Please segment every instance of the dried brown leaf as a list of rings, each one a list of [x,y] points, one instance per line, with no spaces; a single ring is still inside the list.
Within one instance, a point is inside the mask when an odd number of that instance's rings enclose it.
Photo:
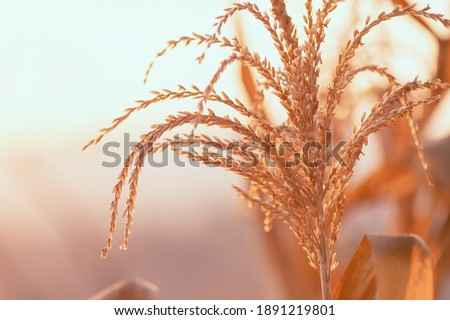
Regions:
[[[152,283],[146,281],[141,279],[136,279],[134,280],[124,280],[116,283],[108,287],[91,297],[90,296],[90,300],[153,300],[158,290],[158,287]]]
[[[372,299],[377,293],[378,299],[434,299],[434,270],[432,254],[426,245],[418,236],[412,235],[390,236],[368,235],[364,238],[342,276],[334,293],[334,299]]]
[[[241,78],[246,92],[249,99],[252,103],[252,104],[255,103],[255,98],[257,93],[257,89],[255,85],[255,81],[253,76],[249,67],[244,64],[241,64]]]

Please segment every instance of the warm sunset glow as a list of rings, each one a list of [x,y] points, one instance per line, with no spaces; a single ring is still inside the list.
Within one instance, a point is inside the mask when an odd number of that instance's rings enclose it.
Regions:
[[[196,112],[198,101],[178,99],[162,102],[133,114],[100,143],[82,152],[81,148],[127,108],[136,106],[136,101],[152,98],[151,90],[176,89],[178,84],[206,88],[219,65],[231,52],[230,48],[209,48],[201,65],[196,60],[205,50],[204,46],[178,47],[157,60],[145,85],[143,79],[150,61],[169,41],[183,35],[213,33],[214,18],[223,14],[223,9],[233,5],[229,0],[153,1],[93,1],[21,0],[2,5],[0,17],[0,188],[0,299],[85,299],[116,282],[139,277],[155,283],[160,289],[159,298],[166,299],[272,299],[283,298],[310,299],[321,298],[319,278],[286,226],[276,224],[274,234],[262,233],[264,216],[256,209],[248,209],[229,186],[233,183],[248,189],[247,181],[219,168],[177,167],[171,157],[166,168],[154,168],[146,164],[141,173],[131,243],[127,252],[118,250],[126,223],[119,219],[110,257],[105,261],[98,258],[109,228],[111,190],[122,164],[111,169],[101,165],[106,160],[104,143],[119,142],[118,151],[123,161],[125,133],[133,141],[139,141],[140,135],[149,132],[150,127],[181,111]],[[426,107],[418,107],[419,135],[425,144],[425,157],[436,184],[436,189],[428,188],[421,151],[417,152],[406,121],[400,120],[398,125],[371,136],[348,190],[342,234],[337,243],[339,266],[333,274],[333,290],[344,271],[358,246],[378,245],[379,238],[363,238],[370,233],[388,234],[413,233],[425,239],[436,259],[437,298],[450,299],[449,244],[443,234],[448,228],[449,189],[448,144],[450,112],[448,92],[425,121],[419,121]],[[436,22],[425,20],[430,30],[411,16],[392,19],[378,26],[362,41],[366,44],[351,61],[351,70],[367,64],[386,66],[402,85],[418,76],[424,82],[443,74],[443,81],[450,81],[448,45],[449,31]],[[322,49],[319,83],[324,105],[329,82],[335,77],[338,58],[356,28],[362,29],[368,14],[375,19],[381,11],[391,12],[393,0],[366,1],[349,0],[342,2],[330,16],[331,20]],[[392,85],[380,76],[364,73],[354,79],[336,112],[336,132],[334,144],[351,136],[351,130]],[[279,77],[284,73],[279,53],[269,33],[249,12],[241,12],[226,22],[222,34],[230,39],[235,35],[253,51],[272,62]],[[238,63],[224,71],[216,87],[247,105],[252,104]],[[266,92],[264,103],[269,120],[278,126],[289,119],[277,96]],[[287,9],[298,28],[299,41],[307,39],[303,30],[304,0],[287,0]],[[450,16],[450,2],[441,0],[420,0],[416,10],[430,4],[431,11]],[[226,139],[237,138],[231,130],[201,127],[198,132]],[[209,101],[205,108],[213,107],[219,116],[243,116]],[[271,1],[256,1],[261,11],[271,11]],[[118,209],[123,210],[128,190],[126,186]],[[283,245],[283,253],[271,251],[276,242]],[[284,257],[283,266],[271,260],[278,254]],[[432,94],[425,90],[413,98],[424,99]],[[176,132],[191,133],[192,125],[188,124]],[[320,8],[324,0],[313,0],[314,9]],[[291,287],[301,281],[302,287]]]

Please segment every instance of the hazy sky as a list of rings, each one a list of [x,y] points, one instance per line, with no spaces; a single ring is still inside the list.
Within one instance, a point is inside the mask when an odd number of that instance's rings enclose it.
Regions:
[[[174,260],[169,271],[165,249],[170,246],[187,255],[193,247],[206,255],[228,274],[229,266],[222,263],[235,263],[235,270],[241,270],[241,256],[225,255],[214,246],[230,244],[227,235],[236,242],[242,241],[231,232],[247,236],[248,229],[237,230],[234,226],[242,224],[242,218],[254,219],[242,210],[243,202],[235,197],[228,185],[241,179],[218,169],[148,168],[140,181],[141,187],[133,243],[127,255],[115,250],[108,264],[100,262],[99,255],[108,228],[110,192],[119,168],[103,168],[101,147],[81,153],[81,147],[137,99],[148,99],[150,89],[175,88],[177,83],[206,85],[221,59],[229,52],[212,50],[201,67],[194,61],[203,49],[178,49],[159,61],[146,87],[142,82],[148,64],[169,39],[193,32],[211,32],[215,16],[220,15],[231,0],[199,0],[179,1],[135,0],[131,1],[107,0],[22,0],[12,1],[0,0],[0,194],[2,198],[0,205],[0,252],[4,258],[0,278],[0,297],[54,297],[58,296],[82,298],[125,276],[140,274],[157,281],[170,297],[178,289],[179,281],[184,281],[185,295],[193,286],[202,288],[192,276],[185,276],[177,270],[184,260]],[[432,43],[415,41],[419,32],[407,18],[402,27],[391,32],[406,46],[395,71],[407,79],[428,69],[427,63],[432,63],[436,51]],[[117,132],[106,139],[120,138],[123,132],[130,132],[132,140],[149,129],[149,125],[163,120],[166,114],[179,110],[196,108],[194,104],[175,101],[143,111],[122,125]],[[250,46],[271,58],[275,49],[258,23],[248,22],[250,15],[245,13],[244,33]],[[231,68],[223,77],[219,85],[233,96],[244,97],[236,68]],[[449,114],[436,114],[428,135],[437,137],[448,131]],[[239,244],[245,259],[250,260],[245,276],[263,272],[252,255],[255,251],[253,247]],[[200,236],[205,232],[216,240],[211,246],[219,257],[215,261],[210,253],[196,246],[207,243]],[[301,1],[289,0],[288,7],[297,22],[301,21]],[[216,271],[214,263],[209,278],[195,265],[190,266],[204,282],[214,284]],[[429,0],[436,11],[449,12],[449,1]],[[335,53],[340,38],[329,36],[325,47]],[[267,286],[267,280],[258,282],[257,291],[265,293],[259,286]],[[341,16],[338,10],[336,21],[338,25],[346,22]],[[223,32],[230,33],[236,25],[232,22]],[[255,0],[262,7],[271,1]],[[375,6],[381,1],[360,1]],[[142,252],[160,252],[143,257]],[[171,237],[175,228],[180,239]],[[231,286],[233,279],[223,278]],[[185,240],[194,237],[198,243]],[[270,104],[272,110],[277,110],[275,104]],[[120,229],[115,240],[120,241]],[[413,53],[418,49],[419,59]]]
[[[176,84],[205,83],[218,63],[227,53],[217,54],[213,50],[202,69],[197,66],[194,59],[202,51],[178,49],[154,68],[153,77],[146,88],[142,82],[145,69],[155,53],[163,47],[167,40],[195,31],[211,32],[214,17],[220,14],[230,1],[154,1],[149,0],[121,1],[88,0],[72,1],[51,0],[33,1],[20,1],[2,2],[0,13],[0,133],[4,138],[0,140],[1,155],[5,148],[35,148],[39,143],[39,149],[43,151],[74,139],[73,143],[79,145],[96,134],[98,128],[106,125],[136,99],[149,98],[148,90],[163,87],[174,88]],[[270,57],[273,52],[272,44],[264,42],[265,34],[251,24],[245,23],[246,35],[252,35],[252,42]],[[147,128],[150,123],[162,120],[166,111],[153,111],[130,121],[132,128]],[[222,84],[233,92],[239,85],[231,69],[231,75],[224,77]],[[439,116],[431,134],[437,136],[442,135],[441,127],[445,129],[447,116]],[[449,6],[440,1],[431,1],[437,10],[444,10]],[[415,33],[403,32],[402,39],[414,39]],[[293,10],[300,10],[301,6],[290,0],[289,5]],[[416,62],[415,67],[420,73],[422,64]],[[402,63],[409,67],[411,62],[405,58]],[[257,1],[264,7],[270,1]],[[299,21],[300,14],[294,16]]]
[[[148,87],[144,87],[142,81],[146,67],[154,55],[168,40],[192,31],[210,30],[214,16],[220,13],[226,1],[75,1],[46,0],[42,1],[22,1],[4,2],[0,11],[0,134],[8,140],[0,139],[1,144],[28,146],[39,141],[43,148],[50,147],[75,133],[83,132],[84,140],[94,135],[99,127],[106,125],[136,99],[149,98]],[[173,68],[155,68],[155,76],[158,82],[150,81],[152,88],[172,87],[185,80],[191,83],[192,66],[184,70],[177,70]],[[177,51],[177,60],[187,62],[184,51]],[[201,10],[194,9],[201,4]]]

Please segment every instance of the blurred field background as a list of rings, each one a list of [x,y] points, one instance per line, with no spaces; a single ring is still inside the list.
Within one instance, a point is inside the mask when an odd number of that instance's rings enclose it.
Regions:
[[[179,83],[206,85],[224,53],[212,50],[203,64],[199,67],[194,60],[202,49],[177,49],[155,67],[148,85],[142,85],[145,69],[155,53],[170,39],[193,32],[210,32],[214,17],[232,3],[228,1],[76,1],[34,1],[3,2],[0,14],[0,144],[0,299],[85,299],[117,281],[140,277],[159,286],[158,299],[245,299],[320,298],[319,280],[305,264],[303,255],[285,226],[276,226],[274,235],[265,234],[257,211],[248,209],[228,185],[242,182],[232,174],[218,169],[169,166],[165,168],[144,168],[129,251],[118,251],[121,234],[117,233],[115,247],[106,261],[99,258],[109,223],[108,205],[119,168],[105,168],[100,165],[106,159],[100,146],[81,152],[81,147],[136,99],[148,98],[150,89],[173,88]],[[339,260],[344,268],[365,233],[386,233],[415,232],[424,237],[430,245],[436,244],[437,264],[437,298],[450,299],[449,247],[449,143],[442,139],[450,133],[448,94],[427,120],[421,133],[429,148],[431,172],[436,176],[437,189],[428,189],[419,165],[412,160],[416,152],[401,151],[405,137],[383,145],[383,136],[390,141],[395,132],[387,131],[371,143],[353,181],[363,187],[350,190],[349,206],[339,247]],[[393,65],[395,74],[403,81],[418,75],[425,79],[436,76],[439,50],[448,54],[440,59],[450,59],[447,48],[449,34],[442,30],[435,31],[443,39],[441,44],[414,19],[401,19],[398,24],[389,23],[393,30],[390,38],[381,32],[384,51],[368,51],[364,57]],[[130,119],[105,141],[123,141],[123,134],[128,131],[134,138],[175,110],[194,109],[196,103],[179,105],[176,101],[151,108]],[[237,22],[228,25],[226,32],[239,32],[250,45],[270,57],[273,53],[269,39],[260,36],[259,27],[242,14]],[[246,92],[242,83],[240,70],[237,66],[226,73],[219,86],[245,100]],[[396,149],[399,154],[391,176],[371,186],[367,179]],[[336,14],[345,19],[336,19],[341,32],[346,29],[355,1],[347,1]],[[327,43],[331,64],[339,49],[341,36],[329,34]],[[450,15],[449,1],[419,1],[423,5],[430,4],[434,11]],[[365,12],[374,14],[389,7],[391,1],[380,1],[380,5],[368,5]],[[401,215],[409,207],[419,222],[407,222]],[[287,1],[292,13],[301,11],[303,1]],[[376,93],[368,92],[355,97],[368,104]],[[401,176],[397,174],[404,165],[403,160],[414,168]],[[354,89],[364,93],[366,81],[361,81]],[[437,208],[430,209],[438,192]],[[390,46],[391,37],[396,39],[395,46]],[[429,217],[422,212],[437,211]],[[282,116],[270,113],[274,120]],[[393,151],[385,153],[389,144]]]

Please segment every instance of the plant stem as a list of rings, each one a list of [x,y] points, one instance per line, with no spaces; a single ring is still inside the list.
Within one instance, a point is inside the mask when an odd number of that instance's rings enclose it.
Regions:
[[[330,273],[327,266],[322,264],[322,262],[321,261],[320,270],[321,285],[322,295],[322,299],[325,300],[330,300],[332,299],[330,285]]]
[[[321,286],[322,296],[323,300],[332,300],[331,289],[331,282],[330,269],[328,252],[326,235],[322,233],[321,240],[320,265],[320,272]]]

